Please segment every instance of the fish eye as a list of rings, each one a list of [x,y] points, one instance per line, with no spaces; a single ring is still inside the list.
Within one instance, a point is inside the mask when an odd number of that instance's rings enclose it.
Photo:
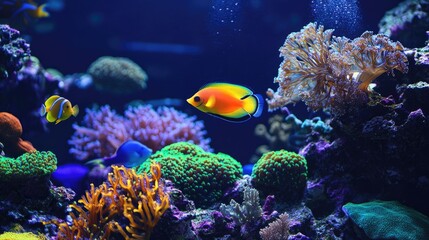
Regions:
[[[195,96],[194,99],[195,102],[197,102],[201,101],[201,98],[199,96]]]

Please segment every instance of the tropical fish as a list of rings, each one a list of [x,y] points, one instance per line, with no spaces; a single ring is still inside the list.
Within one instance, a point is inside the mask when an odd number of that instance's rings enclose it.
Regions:
[[[90,169],[86,166],[80,164],[70,163],[71,164],[66,164],[58,166],[56,170],[52,173],[52,178],[55,182],[59,183],[63,186],[69,188],[71,188],[75,191],[81,191],[82,185],[84,181],[88,176]]]
[[[243,122],[248,120],[252,117],[258,117],[262,114],[263,106],[263,99],[261,95],[255,94],[249,89],[243,86],[227,83],[211,83],[204,86],[195,94],[191,98],[187,99],[187,102],[201,111],[228,121],[235,122]]]
[[[57,95],[52,95],[54,96],[49,97],[41,107],[40,110],[40,115],[43,116],[46,114],[46,119],[50,122],[55,122],[55,124],[57,124],[62,121],[67,119],[72,115],[76,117],[79,112],[79,109],[77,105],[76,105],[72,107],[72,105],[70,101],[64,98]]]
[[[143,144],[137,141],[130,140],[125,142],[118,148],[116,152],[113,156],[101,159],[97,159],[87,162],[87,164],[100,164],[104,165],[109,166],[113,164],[122,165],[129,168],[135,167],[141,164],[152,155],[152,150]]]
[[[34,18],[41,18],[48,17],[49,13],[45,10],[46,4],[43,4],[39,5],[32,0],[7,0],[0,3],[0,18],[12,18],[22,13],[26,13],[25,14]]]

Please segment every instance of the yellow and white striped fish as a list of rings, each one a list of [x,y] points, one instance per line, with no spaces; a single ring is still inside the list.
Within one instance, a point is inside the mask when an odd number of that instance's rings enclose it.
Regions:
[[[76,117],[79,112],[79,109],[77,105],[76,105],[72,107],[72,105],[70,101],[64,98],[57,95],[52,95],[54,96],[49,97],[41,107],[40,110],[40,115],[43,116],[46,114],[46,118],[48,122],[55,122],[55,124],[57,124],[62,121],[67,119],[72,115]]]

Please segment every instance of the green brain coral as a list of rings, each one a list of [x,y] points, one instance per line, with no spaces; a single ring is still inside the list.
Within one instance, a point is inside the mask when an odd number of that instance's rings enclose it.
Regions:
[[[285,150],[278,151],[272,151],[264,154],[253,167],[252,176],[252,180],[254,187],[266,195],[274,194],[276,198],[290,200],[300,198],[305,190],[307,178],[307,164],[306,159],[302,156],[293,152],[289,152]]]
[[[206,152],[198,146],[187,142],[179,142],[167,146],[156,152],[149,160],[137,167],[137,173],[148,172],[151,161],[155,161],[160,163],[162,167],[162,173],[163,177],[172,181],[176,187],[183,191],[185,195],[195,202],[197,207],[205,207],[210,205],[219,200],[227,189],[233,186],[234,182],[242,177],[242,167],[240,163],[230,156],[226,154],[220,153],[215,154]]]
[[[24,178],[36,176],[42,176],[51,174],[55,170],[57,165],[57,161],[56,157],[52,152],[48,151],[37,151],[29,153],[25,153],[20,156],[16,158],[12,158],[0,156],[0,179],[5,180],[9,180],[19,178]]]

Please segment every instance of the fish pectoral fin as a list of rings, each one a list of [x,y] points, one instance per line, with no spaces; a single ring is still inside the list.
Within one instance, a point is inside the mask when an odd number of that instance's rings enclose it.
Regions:
[[[206,104],[204,105],[208,108],[213,108],[216,102],[216,100],[214,96],[210,96]]]

